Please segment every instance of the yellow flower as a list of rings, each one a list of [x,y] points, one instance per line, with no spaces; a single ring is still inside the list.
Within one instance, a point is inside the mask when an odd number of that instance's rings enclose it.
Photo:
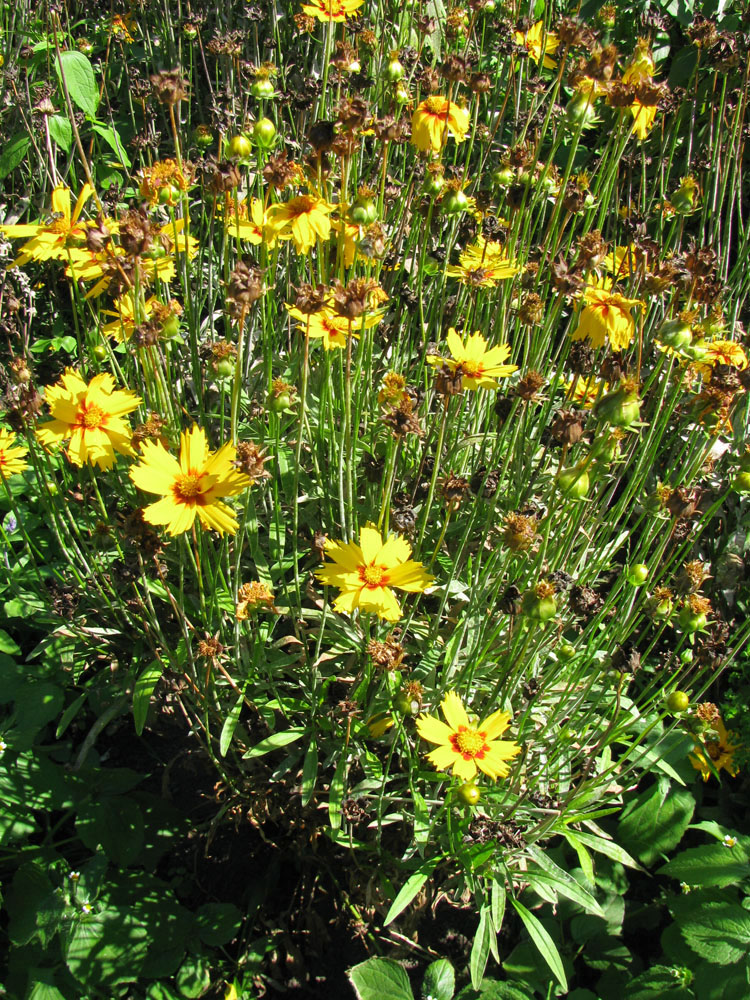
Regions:
[[[250,478],[238,472],[232,463],[236,457],[236,448],[229,441],[213,454],[209,450],[205,431],[194,425],[191,431],[182,433],[179,461],[166,450],[160,442],[144,441],[141,446],[141,462],[130,469],[130,478],[139,489],[161,495],[162,499],[146,507],[143,512],[144,520],[153,525],[164,525],[173,537],[188,530],[194,525],[196,514],[204,527],[216,529],[220,534],[236,532],[238,525],[231,509],[220,500],[240,493],[250,485]]]
[[[493,389],[497,388],[497,380],[507,377],[517,370],[517,366],[504,364],[510,353],[510,345],[502,344],[488,349],[486,339],[477,331],[463,342],[454,328],[450,328],[447,335],[447,345],[453,357],[448,359],[433,355],[427,356],[428,363],[436,367],[446,365],[452,372],[460,372],[463,377],[463,387],[472,390],[480,388]]]
[[[21,446],[12,446],[15,439],[13,434],[4,429],[0,428],[0,478],[4,478],[21,472],[29,466],[24,457],[28,454],[28,449]]]
[[[464,284],[474,287],[495,287],[498,281],[512,277],[523,269],[509,259],[500,243],[486,240],[480,236],[477,241],[459,254],[459,266],[452,265],[446,268],[446,274],[450,277],[456,277]]]
[[[264,211],[263,200],[256,198],[250,198],[240,201],[237,206],[239,211],[235,213],[235,204],[228,198],[224,217],[225,231],[230,238],[239,238],[255,245],[263,244],[271,250],[276,244],[276,234],[269,224],[268,219],[268,213]],[[290,238],[292,234],[286,234],[286,238]]]
[[[592,377],[588,379],[581,375],[569,381],[566,386],[566,401],[571,402],[585,409],[590,409],[601,395],[607,394],[610,387],[608,382],[596,379]]]
[[[741,344],[731,340],[718,340],[704,343],[701,358],[702,364],[696,366],[697,370],[705,372],[717,364],[732,366],[744,371],[748,366],[748,360],[744,349]]]
[[[552,69],[556,68],[556,63],[548,54],[556,51],[560,44],[557,35],[549,30],[544,36],[544,23],[538,20],[528,32],[524,33],[515,31],[515,42],[526,49],[530,57],[538,64],[542,61],[543,68]]]
[[[274,594],[266,585],[258,581],[239,586],[235,611],[235,616],[238,621],[246,620],[252,612],[263,606],[270,610],[274,607]]]
[[[45,387],[45,397],[53,419],[37,428],[37,436],[43,446],[49,448],[69,439],[66,453],[70,461],[79,467],[88,461],[103,470],[111,468],[115,460],[115,452],[129,456],[133,455],[131,444],[132,429],[123,418],[141,403],[141,398],[128,390],[115,390],[112,376],[105,373],[97,375],[87,384],[76,370],[67,368],[57,384]]]
[[[48,223],[18,224],[0,226],[0,232],[11,239],[16,238],[33,237],[22,246],[20,254],[10,267],[25,266],[30,260],[41,261],[52,259],[70,260],[71,248],[84,240],[86,226],[79,223],[79,217],[84,206],[94,192],[93,187],[86,182],[83,187],[74,207],[71,212],[71,190],[64,185],[58,185],[52,190],[51,200],[53,217]]]
[[[363,4],[365,0],[310,0],[310,2],[302,4],[302,12],[322,22],[342,22],[356,13]]]
[[[282,237],[290,232],[298,253],[306,255],[315,244],[316,240],[326,241],[330,238],[331,222],[328,216],[333,209],[332,205],[313,195],[300,195],[287,202],[273,205],[267,211],[268,228],[276,235]]]
[[[411,141],[420,151],[436,153],[440,151],[449,132],[460,142],[464,140],[469,128],[469,114],[467,110],[460,107],[441,96],[435,95],[428,98],[418,105],[412,116],[412,132]]]
[[[733,778],[740,770],[734,762],[734,754],[740,747],[731,743],[727,731],[720,716],[710,727],[718,738],[713,740],[695,740],[696,746],[696,753],[689,755],[689,759],[694,768],[700,771],[705,783],[713,773],[707,759],[709,759],[718,773],[724,768]]]
[[[636,264],[645,257],[644,251],[640,250],[633,244],[626,245],[616,245],[606,257],[603,265],[612,276],[614,281],[631,276],[636,273]]]
[[[287,306],[290,317],[298,322],[302,331],[308,330],[309,322],[309,339],[322,339],[325,350],[330,350],[334,348],[344,348],[351,328],[351,336],[355,338],[359,338],[359,331],[373,327],[382,319],[383,313],[366,314],[352,321],[351,327],[348,319],[337,314],[330,307],[325,307],[318,312],[308,315],[293,307]]]
[[[135,328],[135,316],[134,297],[131,291],[116,300],[115,305],[115,310],[103,310],[103,315],[117,317],[112,321],[103,325],[100,330],[101,334],[106,337],[113,337],[120,343],[129,340]],[[154,306],[159,300],[153,295],[140,306],[140,321],[148,320],[151,316]]]
[[[638,85],[652,80],[655,70],[655,65],[648,41],[644,39],[639,39],[632,60],[623,73],[622,83]]]
[[[498,740],[508,727],[510,716],[507,712],[497,711],[475,726],[471,724],[460,698],[455,692],[447,692],[441,704],[441,710],[446,722],[425,714],[417,717],[416,724],[420,737],[439,746],[427,755],[428,759],[439,771],[451,768],[454,775],[463,781],[469,781],[475,777],[478,769],[494,780],[509,773],[507,762],[517,755],[521,748],[515,741]]]
[[[636,135],[638,139],[643,140],[647,137],[653,126],[656,117],[657,109],[657,105],[646,105],[636,98],[628,109],[633,116],[634,120],[631,133]]]
[[[174,159],[165,159],[143,168],[135,175],[139,183],[139,192],[143,198],[147,199],[151,205],[162,204],[175,205],[179,200],[179,194],[187,191],[193,182],[194,171],[185,164],[180,165]]]
[[[629,299],[611,290],[611,282],[605,278],[596,278],[592,284],[587,287],[583,294],[584,307],[579,316],[578,325],[571,337],[575,340],[582,340],[588,337],[593,348],[603,347],[606,341],[614,352],[624,351],[631,344],[635,331],[635,323],[630,311],[633,306],[644,304],[639,300]]]
[[[325,540],[325,552],[332,560],[315,573],[319,581],[339,588],[341,592],[333,605],[336,612],[351,614],[355,608],[374,612],[385,621],[396,622],[402,617],[401,609],[392,588],[410,592],[422,592],[433,583],[434,577],[427,573],[421,563],[411,560],[411,546],[403,536],[390,535],[385,542],[374,525],[369,524],[360,530],[359,544]]]

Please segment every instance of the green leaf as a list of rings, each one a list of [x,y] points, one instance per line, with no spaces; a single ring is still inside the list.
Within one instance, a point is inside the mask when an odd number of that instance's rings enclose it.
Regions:
[[[491,893],[490,900],[491,914],[494,931],[497,936],[500,932],[502,927],[506,907],[507,895],[505,887],[503,884],[494,879],[491,886]]]
[[[243,755],[243,759],[249,759],[259,757],[299,740],[306,734],[307,729],[291,729],[279,733],[275,733],[261,741]]]
[[[89,692],[85,691],[75,699],[66,709],[59,721],[56,731],[56,739],[60,739],[67,729],[70,724],[78,713],[80,709],[85,702]]]
[[[340,830],[342,819],[342,812],[341,807],[344,796],[344,791],[348,761],[347,753],[343,753],[339,760],[330,785],[328,809],[329,817],[329,822],[332,830]]]
[[[657,965],[636,977],[626,985],[624,1000],[693,1000],[694,996],[693,992],[681,984],[679,971],[667,966]]]
[[[384,958],[372,958],[348,970],[347,974],[359,1000],[413,1000],[413,995],[407,974],[402,967],[395,962]]]
[[[73,925],[67,939],[64,956],[69,972],[82,984],[100,993],[103,988],[136,981],[148,950],[150,941],[149,929],[138,921],[127,909],[118,907],[83,917]]]
[[[236,906],[230,903],[207,903],[200,907],[196,914],[196,927],[201,940],[208,945],[214,947],[225,945],[235,937],[242,920],[242,914]]]
[[[111,148],[118,158],[119,162],[128,170],[131,166],[131,162],[119,134],[113,127],[103,125],[98,122],[91,122],[91,129]]]
[[[585,889],[567,872],[554,863],[542,850],[530,846],[527,851],[545,874],[545,880],[560,894],[576,902],[588,911],[603,918],[604,914],[597,900]]]
[[[667,876],[692,885],[723,887],[738,883],[748,875],[748,857],[739,845],[729,848],[719,842],[685,850],[669,862],[657,870],[657,874]]]
[[[91,63],[83,53],[77,50],[71,50],[60,53],[59,58],[55,63],[58,76],[62,83],[63,77],[72,101],[91,118],[95,118],[99,100],[99,93]]]
[[[489,906],[483,905],[480,911],[480,919],[471,950],[469,967],[472,986],[478,989],[482,982],[489,957],[490,947],[490,936],[493,932]]]
[[[85,804],[79,812],[76,823],[76,827],[79,837],[90,850],[95,851],[100,844],[104,852],[113,863],[124,867],[134,862],[142,849],[144,841],[144,823],[140,808],[132,799],[121,796],[116,796]]]
[[[55,143],[59,146],[68,154],[72,147],[73,138],[72,127],[67,117],[63,115],[52,115],[48,117],[48,123],[50,134]]]
[[[668,783],[662,780],[632,799],[623,812],[618,828],[618,841],[623,842],[632,853],[645,865],[651,865],[662,855],[674,849],[680,841],[692,818],[695,807],[694,797],[688,789],[671,789]]]
[[[28,135],[23,134],[12,139],[5,147],[0,157],[0,179],[4,179],[9,174],[22,162],[25,157],[31,142]]]
[[[8,633],[4,630],[0,628],[0,652],[14,656],[21,654],[21,649]]]
[[[549,934],[538,919],[519,902],[511,897],[511,903],[521,919],[529,935],[553,974],[564,990],[568,989],[566,976],[558,950]]]
[[[742,961],[750,951],[750,913],[737,903],[704,903],[695,913],[693,917],[679,921],[681,934],[690,948],[703,958],[714,964],[728,965]]]
[[[209,988],[211,984],[211,971],[210,964],[207,958],[201,955],[188,955],[179,970],[175,978],[176,985],[182,997],[193,998],[201,997]]]
[[[705,962],[701,962],[695,971],[694,985],[695,995],[700,1000],[728,1000],[728,998],[744,998],[750,995],[750,969],[747,961],[736,967],[719,966]]]
[[[317,745],[313,739],[308,747],[305,756],[302,773],[301,804],[304,806],[308,805],[314,795],[318,766],[318,754]]]
[[[575,838],[580,842],[594,850],[625,866],[639,870],[643,870],[639,864],[622,848],[616,844],[603,838],[579,831],[575,831]]]
[[[53,887],[43,866],[28,862],[18,867],[6,895],[5,908],[9,917],[8,936],[11,942],[17,946],[25,945],[33,939],[37,929],[36,910],[52,891]]]
[[[228,714],[223,724],[220,736],[219,751],[222,757],[226,756],[239,720],[244,701],[247,683],[246,681],[234,705]]]
[[[533,992],[528,992],[519,984],[507,982],[499,982],[488,978],[484,979],[478,990],[471,986],[464,987],[454,1000],[533,1000]]]
[[[66,1000],[64,995],[52,982],[36,979],[37,975],[51,975],[50,970],[31,970],[30,977],[30,981],[31,988],[27,995],[27,1000]]]
[[[133,715],[136,732],[140,737],[144,728],[153,691],[163,672],[163,664],[157,660],[153,660],[142,672],[138,677],[135,683],[133,693]]]
[[[407,880],[397,895],[390,907],[384,922],[384,927],[396,919],[415,897],[440,863],[441,858],[437,857],[424,862]]]
[[[425,972],[421,990],[423,1000],[452,1000],[455,989],[455,974],[452,964],[446,959],[440,959],[431,963]]]

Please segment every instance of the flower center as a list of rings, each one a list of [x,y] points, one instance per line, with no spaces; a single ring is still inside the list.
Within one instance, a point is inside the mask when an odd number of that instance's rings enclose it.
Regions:
[[[458,732],[453,734],[451,738],[454,748],[467,759],[484,756],[484,752],[487,748],[485,734],[470,728],[461,727]]]
[[[191,501],[201,493],[201,477],[194,473],[178,475],[173,488],[174,492],[178,499],[185,501]]]
[[[425,102],[425,112],[431,115],[439,117],[443,122],[446,118],[448,113],[448,103],[445,99],[438,97],[430,97]]]
[[[365,586],[371,588],[375,588],[382,585],[386,574],[385,569],[379,565],[371,564],[360,568],[360,576]]]
[[[463,375],[470,377],[475,377],[483,375],[483,366],[481,362],[470,360],[460,362],[460,367]]]
[[[94,403],[86,408],[82,416],[82,423],[85,428],[90,429],[94,429],[100,427],[107,417],[102,409]]]

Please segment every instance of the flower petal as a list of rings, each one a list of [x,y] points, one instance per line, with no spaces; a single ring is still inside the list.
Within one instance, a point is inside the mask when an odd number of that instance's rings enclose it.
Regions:
[[[441,709],[448,724],[455,733],[460,726],[469,727],[469,720],[461,700],[456,692],[447,692],[441,704]]]

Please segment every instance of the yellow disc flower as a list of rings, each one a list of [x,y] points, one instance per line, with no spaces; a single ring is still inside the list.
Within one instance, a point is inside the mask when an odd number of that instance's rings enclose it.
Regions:
[[[334,206],[313,195],[300,195],[287,202],[273,205],[267,211],[268,226],[272,233],[281,237],[291,234],[297,252],[306,255],[315,244],[317,240],[326,241],[330,238],[331,222],[328,217]]]
[[[475,390],[479,388],[496,389],[498,379],[507,377],[517,371],[517,366],[504,364],[511,351],[509,344],[503,344],[490,348],[481,333],[477,331],[463,341],[454,329],[450,327],[446,339],[452,358],[445,358],[430,354],[426,360],[435,367],[447,366],[454,373],[460,372],[463,377],[463,387],[470,390]]]
[[[12,446],[15,438],[12,433],[0,427],[0,478],[5,478],[23,471],[29,466],[24,456],[28,455],[28,448],[21,446]]]
[[[476,241],[459,254],[459,264],[446,267],[446,274],[450,277],[456,277],[464,284],[474,287],[495,287],[498,281],[512,277],[523,269],[509,259],[500,243],[486,240],[480,236]]]
[[[584,307],[579,316],[578,325],[572,335],[573,340],[582,340],[588,337],[593,348],[602,347],[607,342],[613,351],[620,352],[628,348],[634,336],[635,330],[635,322],[630,311],[633,306],[645,304],[639,300],[631,299],[613,291],[609,279],[599,277],[587,287],[583,294]]]
[[[526,33],[515,31],[515,43],[526,49],[529,55],[538,65],[541,61],[544,68],[555,69],[557,64],[548,53],[555,53],[560,43],[557,35],[553,32],[548,30],[545,36],[543,21],[538,21]]]
[[[71,212],[71,190],[64,185],[58,185],[52,190],[51,200],[53,217],[48,223],[17,224],[0,226],[0,232],[11,239],[16,238],[33,237],[22,246],[20,254],[10,266],[25,266],[30,260],[41,261],[52,259],[70,260],[71,250],[85,238],[85,225],[78,222],[83,208],[94,192],[94,188],[86,182],[81,190],[75,205]]]
[[[45,387],[45,397],[53,419],[37,428],[37,437],[44,447],[50,448],[69,438],[66,453],[70,461],[79,467],[88,462],[103,470],[111,468],[115,460],[115,452],[129,456],[133,455],[131,444],[132,431],[124,416],[134,410],[141,402],[141,398],[128,390],[115,390],[112,376],[105,373],[97,375],[87,384],[76,370],[67,368],[57,384]]]
[[[717,364],[732,366],[744,371],[748,366],[748,359],[742,345],[736,341],[728,340],[717,340],[704,343],[701,357],[701,363],[695,366],[697,370],[706,373]]]
[[[426,714],[420,715],[415,722],[421,738],[439,745],[426,756],[438,771],[452,768],[453,775],[464,781],[469,781],[475,777],[478,769],[494,780],[509,773],[508,761],[514,758],[520,751],[520,746],[514,741],[496,739],[508,728],[510,714],[498,710],[476,725],[471,724],[460,698],[455,692],[447,692],[441,704],[441,710],[446,722]]]
[[[250,477],[238,472],[233,464],[236,457],[236,447],[229,441],[214,453],[209,451],[205,430],[194,425],[190,432],[182,432],[179,462],[160,442],[144,441],[141,445],[141,462],[130,469],[130,478],[139,489],[162,496],[162,499],[146,507],[143,512],[144,520],[153,525],[164,525],[172,537],[192,528],[197,515],[203,527],[216,529],[220,534],[237,532],[238,523],[229,507],[220,499],[238,494],[251,485]]]
[[[225,231],[230,238],[239,238],[248,242],[253,245],[264,245],[271,250],[276,244],[276,233],[269,223],[262,199],[250,198],[238,202],[236,212],[234,203],[228,198],[224,216]],[[290,238],[290,232],[285,238]]]
[[[378,313],[366,314],[352,321],[351,326],[348,319],[335,313],[333,309],[325,307],[318,312],[309,315],[302,312],[296,308],[287,306],[290,317],[298,322],[302,331],[308,330],[310,339],[322,339],[325,350],[345,347],[349,334],[357,340],[362,329],[370,329],[379,323],[383,316],[382,312]]]
[[[449,132],[460,142],[465,139],[469,128],[469,113],[444,97],[435,94],[419,104],[412,116],[412,132],[411,141],[420,151],[437,153],[441,150]]]
[[[714,740],[696,740],[696,753],[689,755],[689,759],[694,768],[700,772],[705,783],[713,773],[708,763],[709,758],[718,773],[724,768],[734,778],[740,769],[734,762],[734,754],[740,747],[730,742],[729,735],[720,716],[712,725],[711,728],[718,738]]]
[[[356,609],[375,612],[380,618],[390,622],[397,622],[402,616],[401,608],[392,588],[415,593],[423,592],[434,580],[421,563],[411,560],[411,546],[403,536],[390,535],[385,542],[374,525],[369,524],[360,530],[359,544],[325,540],[325,551],[332,561],[317,571],[316,576],[320,582],[337,587],[341,592],[333,606],[335,611],[350,614]]]
[[[325,23],[338,22],[344,22],[348,17],[352,16],[363,6],[364,0],[310,0],[310,2],[302,4],[302,12],[307,15]]]

